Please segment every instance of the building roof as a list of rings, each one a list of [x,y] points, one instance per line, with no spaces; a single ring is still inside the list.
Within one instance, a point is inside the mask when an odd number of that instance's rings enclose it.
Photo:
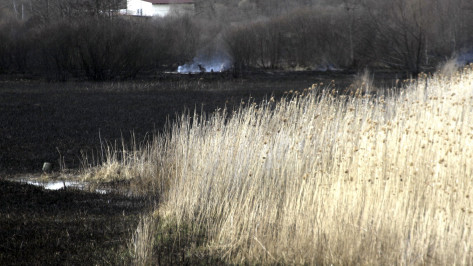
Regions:
[[[143,1],[149,2],[153,4],[193,4],[194,2],[194,0],[145,0]]]

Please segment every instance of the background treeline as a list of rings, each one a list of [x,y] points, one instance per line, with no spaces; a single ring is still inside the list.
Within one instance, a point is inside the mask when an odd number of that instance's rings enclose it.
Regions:
[[[0,73],[32,73],[54,79],[64,80],[75,77],[85,77],[96,80],[132,78],[139,73],[150,71],[175,70],[178,65],[191,61],[197,56],[203,58],[223,54],[232,58],[234,71],[240,71],[250,68],[307,69],[345,68],[356,69],[365,67],[398,69],[416,73],[434,68],[443,61],[473,49],[473,3],[469,0],[254,0],[196,0],[196,13],[180,16],[169,16],[165,18],[142,18],[119,15],[118,10],[126,8],[126,1],[120,0],[0,0]]]

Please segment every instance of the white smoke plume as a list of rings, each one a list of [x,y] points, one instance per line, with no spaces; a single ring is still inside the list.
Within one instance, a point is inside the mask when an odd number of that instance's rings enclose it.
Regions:
[[[231,58],[229,56],[222,54],[218,55],[213,55],[209,57],[199,56],[195,57],[192,62],[182,65],[178,67],[177,72],[183,74],[193,73],[212,72],[222,72],[231,68],[232,62]]]
[[[459,55],[457,59],[457,64],[462,65],[467,65],[473,63],[473,49],[470,50],[465,52],[464,52]]]

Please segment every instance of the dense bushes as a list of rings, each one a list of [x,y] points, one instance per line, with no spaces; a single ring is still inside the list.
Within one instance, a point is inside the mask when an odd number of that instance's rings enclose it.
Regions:
[[[33,43],[27,37],[33,35],[30,29],[29,29],[22,23],[15,21],[8,21],[8,22],[0,25],[0,72],[25,71],[28,65],[28,56],[29,52],[33,47]]]
[[[331,14],[320,10],[299,10],[288,15],[261,22],[247,24],[235,27],[227,33],[226,38],[230,52],[235,60],[235,65],[239,67],[251,65],[264,68],[294,68],[298,67],[311,68],[321,65],[332,65],[345,66],[349,65],[348,41],[344,34],[344,27],[342,18],[330,18]]]
[[[397,0],[395,1],[379,1],[375,2],[361,1],[357,4],[345,2],[339,5],[328,5],[305,9],[299,9],[277,17],[255,22],[244,23],[230,29],[226,36],[230,54],[234,57],[236,67],[251,65],[266,68],[301,68],[320,69],[329,67],[358,68],[367,66],[400,69],[416,73],[434,68],[443,61],[462,52],[462,49],[473,47],[473,24],[470,20],[457,18],[468,14],[473,15],[473,7],[462,11],[457,8],[452,11],[425,1],[417,0]]]
[[[77,33],[77,50],[78,60],[80,67],[85,73],[87,77],[97,80],[108,79],[118,77],[125,78],[134,76],[144,67],[149,66],[150,62],[149,55],[152,50],[152,43],[150,38],[140,32],[144,31],[140,25],[131,25],[127,22],[118,20],[113,22],[107,21],[98,21],[94,23],[87,23],[78,27]]]
[[[367,0],[309,1],[305,4],[278,5],[274,10],[261,1],[225,1],[217,4],[206,1],[196,1],[196,15],[172,16],[161,18],[152,18],[120,16],[108,9],[89,13],[81,13],[78,7],[71,13],[64,7],[36,11],[27,16],[0,10],[0,73],[36,73],[49,78],[62,80],[74,77],[85,77],[96,80],[132,78],[144,70],[176,70],[178,65],[190,62],[197,58],[224,58],[228,55],[232,56],[234,71],[240,71],[246,68],[313,69],[349,68],[354,69],[366,67],[400,69],[416,73],[434,68],[440,63],[473,47],[473,21],[466,18],[473,16],[473,7],[462,0],[452,0],[447,3],[434,3],[424,0],[409,0],[381,1]]]
[[[131,78],[136,76],[142,70],[158,69],[163,65],[184,62],[194,55],[198,40],[198,29],[192,24],[191,18],[172,18],[152,22],[122,18],[109,19],[99,18],[90,18],[81,20],[67,21],[63,20],[34,27],[29,27],[25,22],[11,21],[0,26],[0,72],[5,73],[22,73],[27,72],[38,73],[52,79],[64,80],[73,77],[86,77],[93,80],[102,80]]]
[[[134,77],[142,69],[150,65],[151,61],[149,55],[152,48],[151,38],[142,33],[142,26],[122,20],[90,20],[73,24],[63,22],[50,25],[38,33],[38,40],[41,45],[41,51],[37,51],[42,59],[38,67],[45,69],[47,74],[55,73],[56,77],[62,79],[70,75],[84,75],[93,80]]]

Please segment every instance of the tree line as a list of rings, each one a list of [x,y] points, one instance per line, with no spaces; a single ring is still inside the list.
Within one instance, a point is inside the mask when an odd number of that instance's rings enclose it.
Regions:
[[[186,15],[157,18],[132,17],[121,15],[118,11],[126,7],[125,1],[118,0],[0,0],[0,73],[32,73],[52,79],[86,78],[96,80],[121,79],[132,78],[146,71],[170,71],[200,55],[222,53],[233,59],[233,70],[237,72],[255,68],[292,69],[323,69],[327,68],[354,69],[369,67],[401,70],[416,73],[432,69],[442,62],[473,48],[473,4],[470,0],[267,0],[196,0],[195,12]]]

